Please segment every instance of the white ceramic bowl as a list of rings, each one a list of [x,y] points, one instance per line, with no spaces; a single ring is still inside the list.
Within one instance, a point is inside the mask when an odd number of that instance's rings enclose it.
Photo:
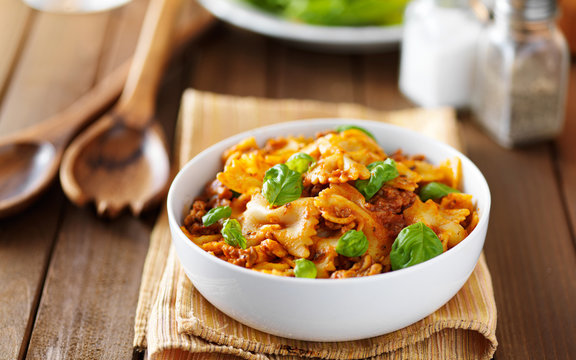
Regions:
[[[476,264],[483,247],[488,224],[491,199],[487,183],[478,168],[465,156],[451,147],[406,129],[377,122],[347,119],[316,119],[284,123],[252,130],[229,138],[205,150],[185,165],[175,178],[170,188],[167,201],[170,227],[176,252],[187,275],[198,290],[210,303],[234,319],[259,330],[283,337],[313,341],[339,341],[354,340],[376,336],[397,330],[420,320],[435,311],[453,297],[468,279]],[[476,201],[480,219],[478,225],[468,237],[452,249],[426,262],[401,270],[368,277],[336,280],[326,279],[287,278],[260,273],[233,265],[208,254],[188,239],[180,229],[184,216],[194,198],[202,193],[204,187],[222,167],[221,154],[228,148],[249,136],[254,136],[260,144],[270,137],[290,135],[312,135],[319,131],[330,129],[343,124],[354,124],[364,127],[373,133],[381,146],[389,153],[400,148],[407,154],[424,154],[432,163],[438,163],[450,157],[457,156],[462,160],[464,192],[472,194]]]

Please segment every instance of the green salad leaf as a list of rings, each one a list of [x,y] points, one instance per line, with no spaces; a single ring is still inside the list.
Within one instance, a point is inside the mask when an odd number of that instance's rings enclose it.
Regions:
[[[420,199],[424,202],[430,199],[436,199],[441,198],[451,193],[461,193],[457,190],[442,183],[435,182],[431,182],[421,187],[419,194]]]
[[[247,2],[251,3],[256,6],[262,9],[270,12],[275,13],[281,14],[285,10],[289,4],[291,0],[247,0]]]
[[[312,261],[303,258],[295,260],[295,266],[294,271],[295,277],[304,278],[316,278],[317,274],[317,269],[315,265]]]
[[[280,206],[295,200],[299,198],[303,190],[302,177],[300,173],[290,169],[286,164],[277,164],[266,171],[263,184],[262,193],[270,205]]]
[[[336,128],[335,131],[339,133],[340,132],[352,129],[355,129],[363,132],[370,137],[375,140],[375,138],[373,134],[367,130],[361,127],[354,125],[341,125]]]
[[[227,244],[232,246],[241,248],[246,250],[247,245],[246,238],[242,235],[241,226],[237,219],[228,219],[224,221],[221,233],[223,235],[224,239]]]
[[[354,257],[361,256],[368,250],[369,244],[367,238],[363,232],[354,230],[350,230],[340,237],[338,241],[335,249],[338,254],[348,257]]]
[[[220,206],[211,209],[202,217],[203,225],[205,226],[209,226],[215,223],[219,220],[224,218],[228,218],[230,217],[232,213],[232,209],[228,206]]]
[[[292,155],[285,163],[288,167],[290,169],[299,173],[303,173],[307,171],[311,165],[315,162],[314,158],[308,154],[299,152]]]
[[[438,237],[433,230],[428,227],[423,223],[419,222],[405,227],[399,234],[393,243],[390,255],[390,259],[392,270],[396,270],[406,268],[428,260],[442,254],[443,250],[442,244]]]
[[[369,26],[392,25],[399,24],[402,22],[404,10],[409,0],[244,0],[264,10],[287,18],[294,21],[307,23],[316,25],[337,26]]]
[[[368,200],[369,200],[378,192],[385,182],[392,180],[399,176],[395,160],[388,158],[384,161],[379,161],[369,164],[367,167],[371,174],[370,178],[365,180],[356,180],[355,186],[362,195]]]

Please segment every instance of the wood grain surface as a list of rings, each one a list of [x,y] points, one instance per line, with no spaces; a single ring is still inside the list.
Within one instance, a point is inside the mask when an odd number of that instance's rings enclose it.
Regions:
[[[119,359],[142,358],[145,354],[132,354],[132,327],[140,278],[151,228],[157,212],[153,211],[138,219],[125,215],[114,221],[99,220],[92,208],[79,209],[67,202],[57,183],[36,204],[21,214],[0,221],[0,359]],[[468,115],[461,116],[462,132],[468,154],[486,175],[492,191],[493,207],[485,253],[492,274],[499,314],[497,359],[568,359],[576,355],[576,305],[576,240],[576,64],[573,60],[565,130],[556,141],[514,150],[500,148],[477,128]],[[399,109],[413,106],[398,92],[397,81],[399,52],[395,50],[381,54],[351,55],[314,53],[221,24],[199,43],[188,46],[174,57],[163,79],[158,98],[157,115],[165,128],[171,143],[181,94],[187,87],[227,94],[354,102],[385,110]],[[87,15],[42,14],[28,9],[18,0],[0,0],[0,43],[4,53],[0,60],[0,137],[41,121],[68,106],[97,82],[132,55],[147,4],[147,0],[133,0],[129,5],[112,11]]]

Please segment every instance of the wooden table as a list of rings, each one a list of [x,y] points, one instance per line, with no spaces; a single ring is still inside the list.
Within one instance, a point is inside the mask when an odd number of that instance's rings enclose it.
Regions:
[[[125,215],[114,221],[99,219],[91,207],[80,209],[69,203],[56,182],[40,200],[23,213],[0,221],[0,359],[125,359],[143,357],[132,350],[133,322],[143,264],[156,211],[149,212],[141,220]],[[499,314],[497,359],[565,359],[576,356],[576,242],[576,63],[573,64],[565,130],[557,141],[512,151],[499,148],[467,119],[462,120],[462,133],[469,155],[486,175],[492,191],[493,209],[485,251],[493,279]],[[188,46],[173,59],[160,91],[158,115],[171,138],[182,92],[187,87],[228,94],[354,102],[385,110],[412,107],[397,89],[398,51],[369,55],[328,55],[301,50],[264,37],[219,25],[198,44]],[[134,0],[129,6],[109,12],[86,15],[65,15],[43,14],[30,10],[18,0],[0,0],[0,136],[41,121],[68,106],[132,54],[148,0]]]

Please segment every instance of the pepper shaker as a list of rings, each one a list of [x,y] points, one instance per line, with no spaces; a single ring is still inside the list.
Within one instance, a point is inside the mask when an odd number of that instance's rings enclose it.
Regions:
[[[514,146],[553,138],[561,131],[563,125],[569,66],[569,53],[565,38],[555,25],[557,6],[556,0],[495,0],[494,21],[482,31],[479,42],[477,62],[475,91],[472,103],[472,109],[476,120],[501,145],[509,148]]]

